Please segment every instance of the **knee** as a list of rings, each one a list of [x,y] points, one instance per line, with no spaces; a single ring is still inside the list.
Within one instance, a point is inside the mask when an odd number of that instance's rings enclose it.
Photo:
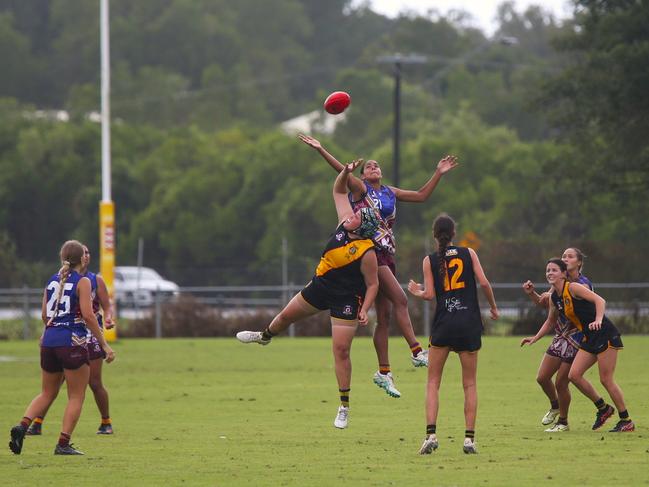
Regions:
[[[568,390],[569,382],[568,378],[569,377],[565,376],[560,378],[558,376],[555,381],[555,386],[557,390]]]
[[[582,378],[582,375],[572,371],[570,371],[568,375],[568,379],[570,383],[576,384],[580,382]]]
[[[89,384],[90,389],[95,393],[98,392],[103,389],[103,385],[101,379],[90,379]]]
[[[548,383],[549,379],[547,376],[538,374],[536,378],[537,383],[542,386]]]
[[[338,360],[348,360],[350,356],[350,347],[347,345],[336,345],[333,350],[335,358]]]
[[[614,385],[614,381],[612,377],[613,376],[608,375],[606,376],[600,376],[600,383],[607,389],[608,389]]]
[[[463,381],[463,388],[465,392],[472,390],[474,390],[476,387],[476,381],[474,380],[465,380],[467,381]]]

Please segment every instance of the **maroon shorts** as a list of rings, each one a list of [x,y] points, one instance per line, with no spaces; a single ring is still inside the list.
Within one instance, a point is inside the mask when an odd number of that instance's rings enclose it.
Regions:
[[[92,336],[88,341],[87,348],[88,346],[88,355],[90,361],[100,359],[106,359],[106,354],[101,347],[97,339]]]
[[[388,266],[393,274],[396,276],[396,267],[394,257],[394,255],[387,251],[383,249],[378,248],[374,251],[376,251],[378,266]]]
[[[41,347],[41,367],[44,371],[52,373],[62,372],[64,369],[75,370],[84,365],[89,365],[88,351],[85,346],[63,346],[59,347]]]

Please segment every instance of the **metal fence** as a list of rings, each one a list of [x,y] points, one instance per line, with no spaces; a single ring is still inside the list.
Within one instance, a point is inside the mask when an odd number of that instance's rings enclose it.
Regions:
[[[302,285],[284,285],[261,286],[234,286],[182,287],[178,295],[171,295],[167,293],[153,293],[152,299],[147,300],[145,305],[132,295],[116,303],[117,319],[154,318],[156,325],[156,336],[161,337],[162,305],[166,302],[184,296],[191,297],[201,304],[228,314],[236,315],[258,310],[267,310],[278,311],[296,293],[302,289]],[[24,339],[33,339],[34,320],[40,320],[43,290],[25,287],[19,288],[0,289],[0,336],[6,335],[2,330],[11,325],[14,330],[22,324],[22,332],[18,334]],[[649,282],[637,283],[597,283],[596,291],[607,300],[606,314],[611,317],[630,317],[634,319],[649,317]],[[521,319],[533,308],[531,301],[522,293],[521,283],[492,283],[502,317],[514,320]],[[417,314],[424,323],[429,323],[434,304],[428,302],[410,299],[410,307],[419,307]],[[549,288],[546,283],[536,283],[535,286],[540,293]],[[484,307],[483,312],[488,315],[488,309],[481,295]]]

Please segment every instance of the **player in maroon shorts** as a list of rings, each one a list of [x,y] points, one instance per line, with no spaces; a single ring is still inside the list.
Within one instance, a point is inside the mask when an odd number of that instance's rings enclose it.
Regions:
[[[89,384],[92,391],[101,416],[101,423],[96,434],[113,434],[112,424],[109,413],[109,399],[107,390],[103,387],[102,376],[102,370],[103,360],[107,357],[96,337],[89,331],[87,345],[90,364],[90,375]],[[90,260],[90,253],[88,247],[83,244],[84,252],[81,275],[90,278],[93,310],[101,329],[105,323],[107,329],[114,327],[111,304],[106,284],[101,276],[88,271]],[[33,436],[42,434],[42,425],[46,411],[43,415],[35,417],[26,434]],[[103,319],[100,311],[100,307],[103,311]]]
[[[68,401],[64,414],[62,430],[53,453],[63,455],[77,455],[84,454],[70,444],[71,435],[79,419],[89,378],[89,364],[86,343],[89,329],[97,336],[102,348],[106,353],[107,362],[114,360],[114,353],[103,337],[92,308],[91,287],[90,280],[80,274],[83,264],[84,253],[82,244],[74,240],[64,242],[60,252],[62,268],[50,278],[44,291],[42,303],[42,319],[46,325],[41,344],[42,392],[32,400],[19,424],[11,428],[10,450],[15,454],[21,453],[26,432],[33,418],[46,412],[58,395],[64,377],[67,385]]]

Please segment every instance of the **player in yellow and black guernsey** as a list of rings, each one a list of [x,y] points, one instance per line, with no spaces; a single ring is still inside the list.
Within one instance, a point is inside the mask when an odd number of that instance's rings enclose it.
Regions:
[[[351,372],[350,347],[358,325],[365,326],[368,321],[367,313],[375,300],[378,290],[378,266],[372,239],[380,221],[373,208],[362,208],[354,212],[347,196],[347,181],[351,172],[363,161],[355,161],[346,166],[338,175],[334,184],[333,193],[339,224],[327,243],[314,276],[309,284],[288,303],[263,332],[245,331],[237,333],[237,339],[245,343],[269,344],[272,338],[295,322],[324,310],[330,310],[334,359],[341,404],[334,422],[335,428],[346,428],[348,423]]]
[[[551,258],[546,265],[546,279],[553,289],[551,297],[553,306],[580,330],[584,335],[578,352],[569,371],[569,380],[585,395],[592,400],[597,409],[596,417],[592,429],[597,431],[615,411],[612,405],[607,404],[583,374],[597,362],[601,383],[606,389],[619,412],[619,421],[610,432],[623,432],[634,431],[635,427],[626,407],[622,390],[614,380],[614,376],[618,352],[623,346],[619,331],[605,315],[605,299],[584,286],[567,280],[567,266],[560,258]]]
[[[465,394],[464,408],[466,429],[463,449],[464,453],[478,453],[475,439],[475,424],[477,412],[477,388],[476,384],[478,351],[481,347],[482,322],[476,289],[476,280],[489,303],[491,318],[495,320],[499,314],[491,286],[485,275],[478,256],[473,249],[453,245],[452,241],[455,236],[455,222],[447,214],[440,214],[433,223],[433,234],[438,246],[437,252],[423,258],[424,286],[410,279],[408,291],[415,296],[427,300],[436,299],[437,306],[431,329],[426,404],[426,437],[419,451],[420,454],[429,454],[437,448],[436,425],[439,406],[439,390],[444,366],[450,351],[457,352],[461,363],[463,386]]]

